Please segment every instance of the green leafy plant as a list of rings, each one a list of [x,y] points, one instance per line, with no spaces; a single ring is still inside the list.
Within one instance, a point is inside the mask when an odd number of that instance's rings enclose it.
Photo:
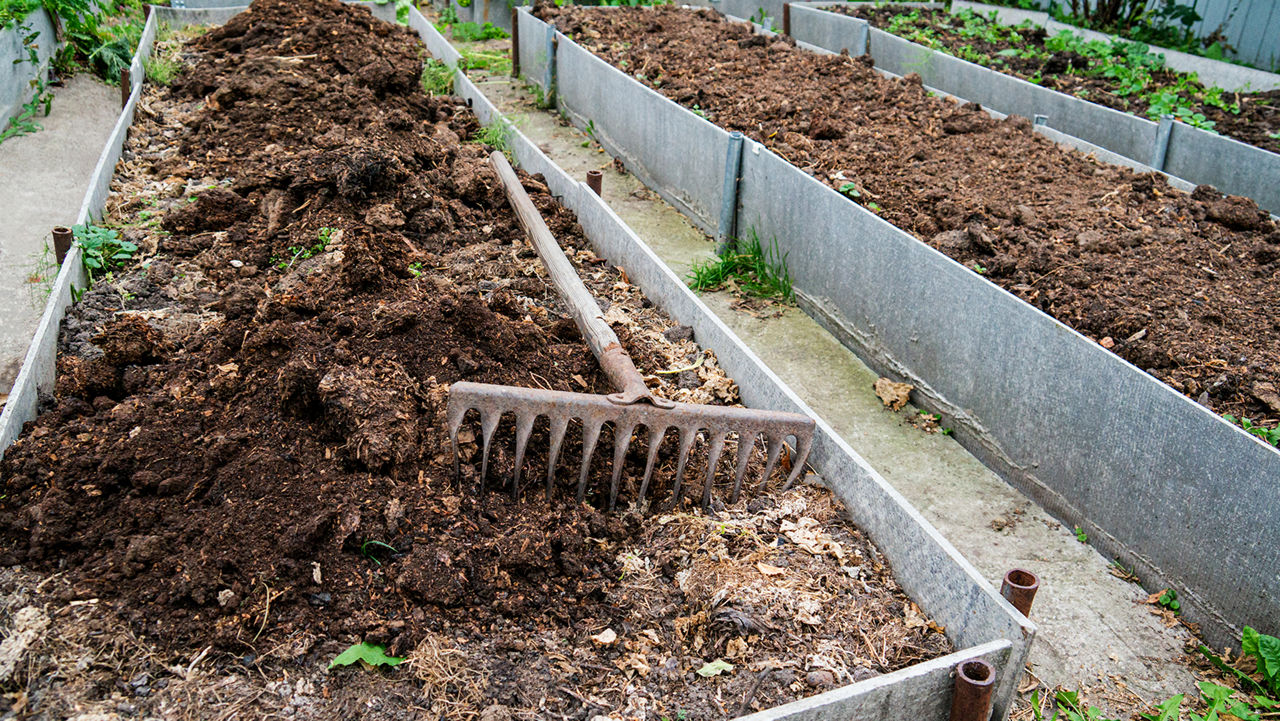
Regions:
[[[1080,527],[1076,526],[1074,529],[1074,533],[1078,542],[1083,543],[1087,543],[1088,539],[1087,533]]]
[[[135,244],[123,239],[118,230],[91,225],[76,225],[72,227],[74,242],[82,249],[82,262],[91,284],[95,279],[113,271],[132,258],[138,249]]]
[[[776,239],[772,240],[768,246],[763,245],[753,228],[746,238],[739,241],[713,260],[694,263],[689,273],[690,287],[699,291],[713,291],[722,289],[731,285],[746,295],[764,298],[775,298],[785,302],[794,302],[794,295],[787,265],[787,255],[781,252]]]
[[[169,86],[181,68],[180,63],[174,58],[170,57],[152,56],[145,64],[145,69],[147,81],[158,85]]]
[[[844,182],[839,188],[839,192],[851,198],[860,198],[862,194],[855,183],[851,182]]]
[[[407,267],[407,271],[415,278],[422,276],[424,265],[422,262],[414,262]]]
[[[1258,673],[1263,677],[1263,686],[1272,699],[1280,701],[1280,638],[1260,633],[1251,627],[1245,626],[1242,635],[1242,655],[1255,659]]]
[[[46,116],[50,113],[53,95],[41,73],[37,72],[35,76],[29,83],[33,90],[31,99],[22,105],[22,110],[16,115],[10,118],[8,125],[0,133],[0,144],[10,138],[32,133],[42,129],[41,125],[33,120],[39,112]],[[33,31],[31,26],[24,23],[18,27],[26,57],[15,61],[14,66],[26,61],[34,67],[39,68],[40,63],[38,39],[40,33]]]
[[[1157,600],[1158,605],[1177,614],[1180,613],[1181,605],[1178,599],[1176,590],[1170,589],[1165,589],[1161,594]]]
[[[456,22],[452,24],[451,34],[452,40],[463,42],[474,42],[492,39],[501,39],[509,37],[511,34],[487,21],[482,25],[472,22]]]
[[[1273,428],[1268,428],[1264,426],[1256,425],[1248,418],[1242,418],[1238,419],[1230,414],[1223,414],[1223,419],[1231,423],[1241,426],[1242,429],[1269,444],[1273,446],[1280,447],[1280,426]]]
[[[272,256],[269,262],[279,270],[288,270],[296,261],[309,259],[324,252],[337,229],[326,227],[322,227],[317,234],[317,242],[310,246],[289,246],[288,251],[288,261],[278,256]]]
[[[985,274],[987,271],[987,267],[983,266],[976,262],[974,262],[971,267],[976,273],[981,274]]]
[[[330,670],[339,667],[349,666],[353,664],[359,663],[369,668],[375,668],[381,666],[394,667],[404,662],[406,658],[389,656],[385,652],[384,646],[362,642],[351,646],[332,660],[328,666]]]

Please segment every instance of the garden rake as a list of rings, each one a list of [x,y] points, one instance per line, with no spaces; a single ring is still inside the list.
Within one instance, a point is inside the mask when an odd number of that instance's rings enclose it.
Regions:
[[[520,470],[536,418],[547,416],[550,429],[547,481],[548,499],[552,491],[557,459],[570,419],[579,418],[583,427],[583,457],[577,485],[577,501],[583,501],[591,462],[601,429],[606,421],[613,425],[615,442],[609,500],[610,511],[615,506],[624,458],[633,432],[641,425],[648,430],[647,462],[637,501],[645,497],[665,433],[673,427],[679,431],[679,459],[672,498],[677,502],[690,451],[699,432],[705,429],[710,440],[702,499],[703,508],[709,508],[717,464],[729,432],[737,432],[738,445],[732,502],[737,502],[755,440],[762,436],[767,440],[767,462],[758,490],[764,486],[779,459],[788,436],[795,438],[796,452],[787,482],[789,488],[801,473],[811,445],[815,422],[803,414],[733,407],[681,403],[654,396],[611,328],[604,320],[595,299],[578,276],[503,154],[494,151],[489,158],[501,181],[509,201],[603,371],[618,392],[602,395],[465,382],[451,384],[447,419],[457,478],[461,479],[457,435],[468,410],[479,411],[482,438],[481,493],[487,477],[491,439],[504,413],[515,414],[515,467],[512,484],[512,499],[518,499]]]

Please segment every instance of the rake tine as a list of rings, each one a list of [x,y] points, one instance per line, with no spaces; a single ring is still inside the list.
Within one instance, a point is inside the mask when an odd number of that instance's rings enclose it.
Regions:
[[[584,502],[586,484],[595,447],[603,422],[593,421],[583,418],[583,433],[584,431],[582,466],[580,472],[576,499],[580,503]]]
[[[454,460],[454,473],[455,483],[460,489],[461,485],[460,458],[457,436],[468,408],[459,405],[448,407],[447,423],[449,430],[450,442]]]
[[[650,428],[648,450],[648,454],[645,471],[639,494],[636,500],[637,508],[644,498],[656,463],[656,458],[666,432],[666,425],[657,425]]]
[[[678,428],[680,433],[680,449],[678,466],[672,498],[673,509],[678,506],[683,478],[690,450],[697,435],[698,428],[682,426]]]
[[[734,486],[731,498],[731,505],[738,502],[741,486],[746,474],[747,467],[757,434],[754,430],[739,431]]]
[[[482,452],[482,468],[480,482],[480,492],[483,494],[486,482],[491,440],[495,430],[501,417],[501,411],[482,416],[481,424],[482,424],[483,447]]]
[[[569,420],[566,416],[551,416],[550,441],[550,446],[546,485],[547,500],[550,501],[552,497],[555,469],[563,439],[566,433]]]
[[[518,501],[519,493],[519,485],[523,461],[528,441],[536,418],[536,414],[526,414],[517,416],[515,465],[512,481],[512,501]]]
[[[756,493],[759,493],[767,483],[784,447],[783,438],[770,436],[767,439],[768,455],[764,473],[756,489]]]
[[[714,431],[708,454],[708,463],[702,498],[702,505],[704,512],[710,513],[712,487],[717,467],[718,459],[724,445],[726,433],[722,431]]]
[[[621,428],[615,425],[614,453],[609,501],[609,510],[614,511],[621,473],[626,452],[629,447],[631,436],[636,424],[632,423]]]
[[[793,462],[793,467],[786,484],[783,488],[783,492],[788,491],[799,477],[804,467],[811,448],[812,440],[810,437],[801,437],[797,436],[797,443],[796,456]]]

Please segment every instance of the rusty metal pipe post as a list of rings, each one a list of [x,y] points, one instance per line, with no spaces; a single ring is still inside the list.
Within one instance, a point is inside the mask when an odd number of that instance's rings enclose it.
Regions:
[[[147,3],[143,5],[144,22],[149,19],[151,12],[151,3]]]
[[[1028,617],[1035,596],[1038,590],[1040,582],[1036,574],[1023,569],[1013,569],[1005,574],[1001,589],[1001,595],[1013,605],[1019,612]]]
[[[519,10],[518,6],[512,6],[511,12],[511,78],[520,78],[520,47],[519,24]]]
[[[122,109],[127,106],[132,89],[130,68],[125,68],[120,71],[121,103]]]
[[[791,36],[791,3],[783,3],[782,8],[782,35],[789,37]]]
[[[598,170],[591,170],[586,172],[586,181],[588,186],[597,196],[601,196],[602,192],[602,171]]]
[[[71,229],[64,226],[55,226],[52,231],[55,255],[59,267],[64,262],[65,258],[71,247],[73,239],[73,233]]]
[[[995,678],[995,670],[992,665],[982,659],[972,659],[959,663],[955,668],[955,684],[950,717],[950,721],[986,721],[990,718]]]

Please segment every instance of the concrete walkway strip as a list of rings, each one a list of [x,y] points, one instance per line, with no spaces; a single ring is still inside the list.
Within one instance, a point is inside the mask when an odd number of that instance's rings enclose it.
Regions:
[[[974,454],[1068,525],[1082,527],[1097,549],[1135,570],[1148,589],[1173,588],[1215,647],[1232,643],[1242,625],[1269,626],[1280,613],[1280,577],[1256,569],[1280,567],[1280,528],[1270,516],[1280,500],[1280,453],[1057,321],[847,199],[756,143],[748,141],[739,190],[739,227],[753,227],[763,237],[776,237],[788,259],[803,308],[879,372],[915,384],[927,406],[954,420],[957,438]],[[708,233],[718,225],[727,134],[558,34],[558,102],[580,128],[590,121],[601,145]],[[520,10],[520,56],[526,80],[537,82],[545,71],[547,24]],[[1229,537],[1236,552],[1202,540]],[[911,275],[878,272],[885,267],[913,268]],[[1156,418],[1162,432],[1150,432]]]
[[[760,719],[866,719],[940,717],[950,705],[953,668],[962,661],[983,660],[998,669],[995,707],[998,718],[1008,715],[1035,630],[939,533],[821,420],[811,461],[823,480],[845,504],[856,523],[875,541],[894,569],[898,581],[929,615],[946,626],[947,634],[959,650],[953,654],[754,715]],[[676,321],[692,326],[701,345],[715,349],[722,366],[739,382],[746,405],[809,412],[808,407],[775,376],[585,184],[572,179],[505,119],[464,73],[456,76],[455,92],[467,100],[483,124],[499,123],[510,128],[509,143],[520,165],[531,173],[541,173],[565,206],[576,212],[581,226],[603,256],[626,269],[628,276]],[[37,393],[51,389],[59,323],[72,297],[72,285],[85,282],[78,249],[73,249],[62,269],[9,404],[0,418],[0,450],[15,440],[24,421],[35,416]],[[100,158],[80,214],[81,223],[100,214],[145,75],[135,71],[133,91]],[[159,23],[181,25],[223,23],[243,8],[193,10],[154,8],[134,65],[140,71]],[[457,54],[415,8],[409,19],[435,56],[457,62]],[[386,20],[395,6],[370,6],[376,15]]]

